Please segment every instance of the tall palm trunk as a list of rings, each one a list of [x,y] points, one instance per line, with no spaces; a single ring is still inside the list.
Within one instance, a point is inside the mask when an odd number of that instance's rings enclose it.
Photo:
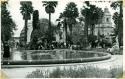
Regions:
[[[91,28],[92,35],[94,35],[94,23],[93,25],[92,23]]]
[[[64,25],[66,38],[66,45],[67,43],[67,26],[66,19],[64,19]]]
[[[119,19],[118,23],[119,21],[118,26],[118,36],[119,46],[122,46],[123,44],[123,40],[122,42],[123,38],[123,24],[122,15],[123,17],[122,12],[123,12],[122,7],[122,3],[120,3],[120,14]]]
[[[84,32],[86,40],[84,41],[86,41],[86,45],[85,46],[89,45],[88,44],[88,22],[86,18],[85,23]]]
[[[27,25],[28,21],[29,20],[25,19],[25,48],[26,50],[27,38],[27,28],[28,30]]]
[[[70,34],[70,42],[72,42],[72,24],[69,24]]]
[[[49,33],[50,31],[49,38],[49,43],[53,42],[52,41],[52,32],[51,28],[52,30],[51,25],[51,13],[49,13]]]

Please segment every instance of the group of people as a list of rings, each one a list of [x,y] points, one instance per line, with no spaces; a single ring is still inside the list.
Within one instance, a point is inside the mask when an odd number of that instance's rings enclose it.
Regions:
[[[59,42],[53,41],[52,43],[40,42],[38,45],[38,50],[43,50],[50,49],[54,49],[57,48],[55,49],[62,48],[60,49],[66,48],[70,48],[71,44],[69,43]]]
[[[5,58],[9,58],[10,56],[10,47],[8,43],[9,42],[4,42],[3,47],[3,57]]]
[[[111,42],[107,39],[99,39],[101,40],[97,40],[90,42],[91,46],[91,48],[96,48],[98,46],[102,47],[100,48],[105,48],[112,47],[112,42]]]

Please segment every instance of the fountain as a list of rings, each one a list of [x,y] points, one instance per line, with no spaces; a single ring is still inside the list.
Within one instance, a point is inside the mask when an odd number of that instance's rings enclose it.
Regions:
[[[112,56],[108,53],[100,52],[89,51],[75,50],[70,50],[60,49],[56,50],[57,49],[53,50],[25,50],[19,53],[21,53],[20,58],[19,56],[17,56],[21,59],[19,60],[15,58],[14,58],[11,60],[4,60],[2,61],[2,65],[39,65],[54,64],[61,64],[76,63],[80,63],[91,62],[100,61],[108,59],[112,58],[110,57]],[[13,54],[16,55],[18,54]]]
[[[75,69],[82,68],[82,69],[90,66],[91,67],[101,67],[110,68],[110,65],[112,65],[112,63],[107,61],[111,61],[110,58],[112,59],[110,54],[109,53],[99,52],[90,51],[76,50],[59,49],[54,49],[56,50],[25,50],[20,52],[20,54],[19,53],[13,54],[14,59],[13,57],[11,60],[2,60],[1,63],[2,70],[11,78],[15,78],[16,77],[21,78],[25,78],[27,75],[32,73],[36,71],[36,70],[41,71],[44,73],[50,74],[52,72],[56,69],[58,69],[58,68],[62,70],[65,69]],[[15,57],[19,57],[17,54],[19,54],[20,56],[20,58],[19,59]],[[21,74],[16,74],[19,73]],[[99,64],[96,64],[97,63]],[[13,71],[15,72],[12,72]],[[38,73],[39,75],[39,72]]]

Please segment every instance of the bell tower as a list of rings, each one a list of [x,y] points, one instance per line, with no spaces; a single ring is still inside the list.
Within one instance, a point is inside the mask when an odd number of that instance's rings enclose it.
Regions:
[[[104,13],[102,21],[102,23],[101,28],[102,26],[101,30],[101,34],[106,35],[110,35],[112,33],[113,29],[111,20],[111,18],[112,20],[111,15],[107,7],[105,8],[104,9]]]
[[[102,23],[103,21],[103,26],[106,27],[112,27],[111,16],[111,15],[107,7],[105,8],[104,9],[104,15],[103,20]]]
[[[102,19],[102,23],[98,25],[96,25],[95,31],[95,35],[103,35],[108,36],[113,32],[112,21],[111,22],[112,18],[110,12],[106,6],[104,9],[104,14]]]

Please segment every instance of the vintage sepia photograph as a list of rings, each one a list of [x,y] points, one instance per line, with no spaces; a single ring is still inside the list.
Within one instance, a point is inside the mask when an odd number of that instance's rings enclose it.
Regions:
[[[46,0],[5,0],[1,2],[1,44],[1,69],[2,77],[11,78],[69,78],[123,78],[123,1],[118,0],[112,1],[114,0],[109,0],[105,1],[101,0],[96,1],[96,0],[91,1],[87,0]]]

